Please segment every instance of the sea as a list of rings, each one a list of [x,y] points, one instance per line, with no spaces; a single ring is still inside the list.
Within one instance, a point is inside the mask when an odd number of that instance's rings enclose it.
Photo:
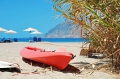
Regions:
[[[60,42],[58,43],[63,42],[83,42],[88,41],[86,39],[82,38],[41,38],[41,42]],[[33,38],[17,38],[18,42],[29,42],[29,40],[33,40]],[[11,41],[14,41],[14,38],[10,38]]]

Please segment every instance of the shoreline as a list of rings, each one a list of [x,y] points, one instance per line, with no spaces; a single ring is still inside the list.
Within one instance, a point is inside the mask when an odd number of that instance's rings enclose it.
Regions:
[[[78,43],[59,43],[43,42],[30,43],[26,42],[20,42],[14,43],[14,42],[12,43],[0,43],[0,60],[3,61],[13,63],[18,63],[20,65],[21,71],[23,73],[28,73],[29,71],[29,74],[22,74],[16,72],[12,72],[6,69],[8,71],[0,71],[0,79],[32,79],[57,79],[59,77],[61,79],[118,79],[117,76],[117,75],[111,73],[105,72],[99,71],[101,70],[88,69],[85,68],[85,70],[81,72],[82,67],[87,65],[87,63],[89,64],[95,62],[99,60],[99,59],[88,58],[83,56],[79,56],[79,55],[81,48],[82,44],[81,42],[79,46]],[[24,60],[20,55],[20,51],[24,46],[29,46],[40,47],[45,49],[50,48],[52,50],[56,50],[60,48],[66,48],[66,51],[72,52],[72,53],[77,56],[72,60],[70,61],[69,65],[65,70],[61,71],[57,70],[53,68],[53,71],[50,71],[50,66],[47,66],[43,67],[43,64],[38,63],[34,62],[30,61],[31,60]],[[38,70],[39,74],[36,74],[30,73],[36,70]],[[15,74],[18,74],[14,76],[11,76]],[[31,62],[32,62],[32,66],[31,63]],[[100,77],[102,78],[99,78]]]

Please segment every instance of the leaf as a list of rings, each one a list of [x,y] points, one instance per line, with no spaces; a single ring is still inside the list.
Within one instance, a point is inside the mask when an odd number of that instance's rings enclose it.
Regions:
[[[119,0],[112,0],[113,2],[117,2]]]
[[[105,9],[105,5],[103,4],[101,4],[100,7],[103,12]]]
[[[99,0],[95,0],[95,3],[98,4],[99,2]]]

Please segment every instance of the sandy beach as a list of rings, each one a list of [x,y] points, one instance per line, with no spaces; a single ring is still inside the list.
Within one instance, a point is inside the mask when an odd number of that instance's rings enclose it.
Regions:
[[[16,63],[19,64],[21,73],[16,70],[4,69],[6,70],[0,69],[0,79],[119,79],[119,75],[114,74],[103,70],[100,70],[92,69],[92,66],[88,67],[90,68],[86,68],[82,69],[87,65],[91,65],[90,64],[98,61],[101,59],[88,58],[83,56],[79,56],[82,45],[82,43],[55,43],[43,42],[31,43],[23,42],[20,42],[16,43],[0,43],[0,61],[4,61],[12,63]],[[51,67],[49,66],[44,65],[40,63],[38,63],[28,60],[24,60],[20,55],[20,50],[26,46],[31,46],[43,48],[45,49],[50,48],[52,50],[56,50],[60,48],[66,48],[66,51],[72,52],[72,53],[77,56],[71,61],[70,62],[66,69],[62,71],[55,69],[54,67],[52,71],[51,72]],[[35,71],[37,71],[37,73],[31,73]]]

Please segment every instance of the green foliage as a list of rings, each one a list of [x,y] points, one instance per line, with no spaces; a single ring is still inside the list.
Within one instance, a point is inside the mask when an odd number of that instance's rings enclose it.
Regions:
[[[55,10],[59,12],[61,12],[62,16],[69,20],[74,24],[78,24],[78,26],[88,31],[85,31],[83,30],[86,35],[86,37],[90,39],[90,41],[91,45],[96,47],[96,46],[100,47],[101,51],[108,54],[109,56],[111,53],[110,54],[111,50],[113,55],[114,51],[115,52],[120,49],[119,45],[120,45],[120,38],[117,37],[120,37],[120,0],[51,0],[54,2]],[[115,53],[113,56],[118,58],[115,60],[114,61],[115,65],[119,66],[120,64],[120,55],[119,53]]]

